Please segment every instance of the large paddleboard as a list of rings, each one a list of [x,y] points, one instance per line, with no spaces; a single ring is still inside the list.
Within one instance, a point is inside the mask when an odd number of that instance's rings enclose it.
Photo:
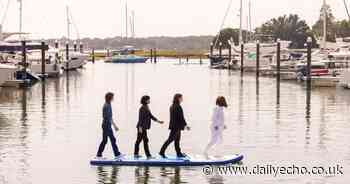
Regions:
[[[125,156],[121,158],[117,159],[108,159],[104,158],[92,159],[90,162],[91,165],[104,166],[111,166],[115,165],[120,166],[192,166],[215,165],[219,165],[234,164],[239,162],[243,159],[243,155],[234,155],[218,157],[214,157],[210,156],[208,157],[197,155],[199,156],[189,156],[184,158],[180,158],[173,156],[169,156],[166,158],[157,157],[150,159],[144,157],[138,158],[131,156]]]

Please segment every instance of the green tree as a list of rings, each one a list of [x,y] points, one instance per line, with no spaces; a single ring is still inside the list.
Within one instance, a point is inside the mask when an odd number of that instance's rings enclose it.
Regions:
[[[342,38],[346,37],[350,37],[350,21],[346,20],[340,20],[342,21],[337,21],[335,24],[335,28],[336,36],[338,37],[342,37]]]
[[[309,26],[307,25],[305,20],[301,20],[298,15],[294,14],[289,14],[291,15],[286,15],[275,18],[272,19],[268,21],[261,26],[256,29],[256,34],[263,35],[269,35],[274,37],[275,39],[288,40],[292,42],[290,46],[292,48],[303,48],[306,42],[307,38],[309,36],[313,38],[313,44],[314,48],[316,45],[316,41],[313,35]],[[263,41],[265,40],[260,40]]]
[[[316,37],[320,39],[321,38],[323,37],[324,18],[324,16],[326,16],[327,29],[326,32],[326,40],[330,42],[335,42],[336,40],[335,35],[336,37],[336,28],[335,19],[332,12],[331,7],[328,5],[323,5],[320,11],[320,15],[319,19],[312,27],[313,32],[314,32]],[[324,15],[324,11],[327,14],[325,15]]]
[[[212,44],[213,43],[217,43],[216,45],[216,49],[217,47],[218,49],[220,41],[222,44],[223,48],[229,48],[229,40],[231,40],[232,39],[234,44],[237,45],[239,44],[239,29],[227,28],[223,29],[222,29],[218,35],[214,37]],[[247,40],[248,32],[249,31],[243,30],[242,29],[242,34],[243,40]]]

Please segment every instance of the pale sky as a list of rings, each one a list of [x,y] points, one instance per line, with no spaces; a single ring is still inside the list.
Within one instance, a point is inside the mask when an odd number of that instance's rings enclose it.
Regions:
[[[121,36],[121,30],[125,28],[125,14],[124,9],[126,0],[23,0],[23,30],[32,34],[39,38],[53,38],[65,36],[67,32],[66,24],[65,7],[68,3],[70,7],[81,37],[100,37],[100,38],[117,36]],[[223,19],[224,14],[230,0],[128,0],[128,8],[135,11],[135,28],[137,37],[160,36],[210,35],[216,34]],[[297,14],[311,25],[318,19],[322,0],[252,0],[252,23],[253,27],[258,26],[270,19],[277,16],[292,13]],[[9,0],[10,4],[6,19],[3,26],[4,31],[19,31],[19,8],[17,0]],[[233,2],[230,13],[226,21],[225,26],[238,27],[239,23],[239,0],[233,0]],[[346,12],[343,4],[343,0],[328,0],[327,3],[330,4],[334,14],[337,19],[342,19],[347,18]],[[5,7],[8,0],[0,0],[0,22],[4,13]],[[244,18],[243,25],[246,26],[246,18],[248,11],[248,0],[243,0],[244,4]],[[72,37],[76,37],[73,31]]]

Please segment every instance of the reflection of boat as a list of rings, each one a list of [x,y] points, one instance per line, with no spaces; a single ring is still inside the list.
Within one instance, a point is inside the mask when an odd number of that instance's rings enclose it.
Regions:
[[[148,59],[149,58],[143,57],[142,57],[134,55],[115,55],[110,58],[109,62],[114,63],[145,63]],[[106,62],[108,62],[107,60]]]
[[[350,89],[350,72],[348,69],[347,71],[343,71],[341,75],[340,85],[345,88]]]

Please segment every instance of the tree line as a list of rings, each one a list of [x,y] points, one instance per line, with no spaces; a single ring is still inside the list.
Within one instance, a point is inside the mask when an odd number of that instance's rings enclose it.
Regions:
[[[335,42],[337,38],[341,38],[350,37],[350,20],[336,20],[329,5],[321,7],[320,16],[314,25],[310,26],[305,21],[295,14],[285,15],[274,18],[264,23],[259,27],[256,28],[254,33],[250,33],[248,30],[243,30],[243,40],[246,42],[252,41],[248,35],[254,35],[254,40],[259,40],[263,42],[267,41],[272,38],[273,39],[269,41],[277,41],[277,39],[286,40],[291,41],[290,48],[304,48],[307,38],[311,37],[313,41],[313,47],[319,47],[316,40],[321,40],[323,36],[323,27],[324,17],[323,12],[326,12],[327,33],[326,40],[329,42]],[[239,41],[239,29],[227,28],[221,30],[219,34],[213,38],[213,42],[221,42],[224,48],[229,48],[228,40],[231,40],[237,45]],[[218,47],[218,44],[215,46]]]

